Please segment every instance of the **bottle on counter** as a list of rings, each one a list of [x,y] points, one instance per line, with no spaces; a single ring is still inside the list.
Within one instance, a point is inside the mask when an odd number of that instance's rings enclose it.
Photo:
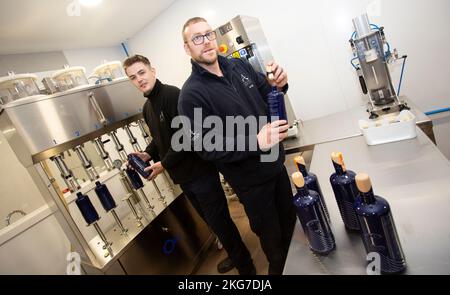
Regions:
[[[374,195],[370,178],[367,174],[361,173],[356,176],[356,182],[359,192],[354,205],[361,227],[361,236],[367,253],[377,252],[380,256],[381,262],[380,266],[382,273],[390,274],[403,272],[406,268],[405,258],[396,229],[389,203],[382,197]]]
[[[354,209],[354,205],[355,199],[358,194],[355,179],[356,174],[352,171],[346,169],[343,159],[342,153],[338,152],[333,152],[331,156],[334,167],[336,172],[331,175],[330,180],[331,184],[343,222],[346,228],[350,230],[356,231],[360,230],[359,222]]]
[[[87,224],[90,225],[94,223],[100,219],[100,218],[95,208],[87,195],[84,195],[80,192],[77,193],[77,198],[75,202],[81,213]]]
[[[145,171],[144,169],[150,166],[149,163],[148,163],[144,161],[138,156],[134,154],[129,154],[128,157],[128,164],[134,169],[143,177],[146,179],[151,175],[151,171]]]
[[[272,121],[272,117],[278,117],[279,119],[277,120],[288,120],[286,111],[284,93],[278,90],[277,86],[272,86],[272,91],[268,94],[267,99],[269,110],[269,121]],[[272,71],[272,67],[270,66],[266,66],[266,67],[267,74],[269,82],[274,80],[274,75]]]
[[[327,217],[328,222],[331,222],[330,217],[328,209],[326,205],[320,185],[317,176],[313,173],[307,170],[304,158],[302,156],[298,156],[294,158],[294,162],[296,165],[299,171],[303,176],[305,183],[309,190],[311,190],[317,192],[319,196],[321,204]]]
[[[98,180],[96,183],[95,181],[96,186],[95,188],[95,192],[99,199],[105,211],[108,212],[117,207],[117,205],[110,192],[105,184],[101,184]]]
[[[307,188],[304,178],[300,172],[297,172],[292,175],[292,180],[297,189],[297,194],[294,195],[293,202],[296,209],[297,215],[305,234],[307,240],[308,240],[310,248],[314,253],[325,255],[335,249],[335,240],[329,223],[320,201],[318,193]]]

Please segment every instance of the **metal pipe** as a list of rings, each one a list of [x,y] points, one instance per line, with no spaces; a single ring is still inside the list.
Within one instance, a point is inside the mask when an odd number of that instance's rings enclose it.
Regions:
[[[99,178],[99,176],[97,172],[93,166],[92,167],[92,162],[88,159],[82,147],[83,146],[78,146],[74,148],[73,148],[80,160],[90,180],[93,181]]]
[[[173,184],[169,178],[166,173],[166,171],[163,171],[162,176],[163,174],[163,177],[168,184],[169,186],[169,191],[173,193],[174,191],[174,189]]]
[[[135,152],[141,152],[142,150],[139,145],[136,138],[133,134],[129,126],[127,125],[123,127],[123,128],[127,134],[129,138],[130,143],[132,146]]]
[[[99,226],[97,222],[95,222],[92,224],[102,240],[104,244],[103,249],[107,249],[111,248],[111,247],[113,243],[108,241],[105,235]]]
[[[124,149],[124,147],[120,142],[116,134],[116,131],[113,131],[109,133],[109,134],[113,141],[115,145],[116,151],[118,152],[119,156],[120,157],[122,161],[127,161],[127,155]]]
[[[111,159],[108,152],[106,151],[103,143],[101,139],[102,138],[98,138],[94,140],[93,139],[94,145],[95,147],[97,152],[100,156],[104,162],[106,166],[108,171],[110,171],[114,169],[114,167]]]
[[[129,180],[122,170],[120,180],[124,188],[127,195],[125,199],[131,210],[137,222],[138,227],[142,226],[141,220],[142,218],[137,212],[136,208],[135,207],[132,203],[130,199],[134,195],[131,183],[130,184]]]
[[[57,155],[59,156],[52,157],[51,159],[56,165],[58,169],[61,173],[61,176],[71,192],[74,192],[81,188],[81,187],[75,178],[72,171],[68,168],[63,159],[61,155]]]
[[[124,227],[122,223],[114,209],[112,209],[111,212],[115,220],[121,231],[122,236],[123,235],[127,235],[126,234],[128,231],[128,229]]]
[[[154,206],[151,204],[142,188],[137,190],[136,191],[140,198],[142,198],[146,204],[148,209],[153,216],[154,217],[156,217],[156,214],[154,210]]]
[[[152,183],[159,197],[158,200],[162,202],[165,208],[166,206],[167,208],[167,201],[166,203],[165,198],[161,193],[161,192],[158,187],[155,180],[152,180]]]
[[[147,145],[149,145],[151,142],[150,137],[146,131],[144,125],[144,121],[142,120],[138,120],[137,122],[141,132],[142,136],[144,139]]]
[[[126,201],[128,204],[137,222],[137,226],[139,227],[142,226],[141,220],[142,218],[137,212],[136,208],[135,208],[130,199],[131,198],[127,198]]]

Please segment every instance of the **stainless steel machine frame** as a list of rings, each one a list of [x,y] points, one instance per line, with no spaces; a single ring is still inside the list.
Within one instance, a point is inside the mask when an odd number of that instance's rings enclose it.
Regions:
[[[219,47],[219,54],[228,58],[246,58],[248,61],[256,71],[266,75],[266,64],[270,61],[274,60],[271,51],[259,20],[257,18],[248,16],[239,15],[215,30],[217,37],[217,43]],[[285,95],[285,102],[289,125],[291,126],[295,123],[297,119],[294,112],[288,95]]]
[[[350,40],[351,46],[354,53],[357,57],[360,65],[357,70],[363,93],[369,95],[368,111],[371,118],[376,118],[380,115],[393,111],[408,109],[407,104],[398,97],[392,83],[392,79],[388,67],[387,57],[385,55],[384,45],[387,43],[385,38],[384,29],[382,27],[375,31],[371,31],[371,25],[366,13],[352,20],[356,34],[356,38]]]

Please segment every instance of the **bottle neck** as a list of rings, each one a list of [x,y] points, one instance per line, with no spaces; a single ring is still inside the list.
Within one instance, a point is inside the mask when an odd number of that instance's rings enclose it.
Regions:
[[[338,175],[342,175],[346,173],[346,169],[341,165],[333,161],[333,163],[335,170]]]
[[[303,186],[304,187],[300,188],[296,186],[297,192],[300,196],[304,197],[309,195],[309,191],[307,187],[305,186],[307,185]]]
[[[309,175],[305,165],[298,163],[296,163],[297,165],[298,170],[301,172],[304,178],[308,176]]]
[[[371,190],[365,193],[361,192],[360,192],[362,199],[362,201],[366,204],[372,204],[376,202],[375,197],[373,190],[374,189],[369,189]]]

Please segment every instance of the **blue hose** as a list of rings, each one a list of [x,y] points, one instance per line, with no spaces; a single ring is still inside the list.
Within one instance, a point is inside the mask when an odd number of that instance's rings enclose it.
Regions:
[[[358,59],[358,57],[356,57],[352,59],[351,62],[352,66],[356,69],[354,70],[358,70],[358,68],[353,62],[353,61]]]
[[[125,43],[122,42],[121,44],[123,49],[124,50],[127,57],[129,57],[129,54],[127,49]]]
[[[450,108],[441,108],[443,109],[432,110],[434,111],[425,112],[425,115],[429,116],[432,115],[441,113],[448,112],[450,111]]]
[[[373,24],[370,24],[372,30],[373,29],[380,30],[380,29],[377,25]],[[355,30],[351,36],[350,40],[354,40],[355,36],[356,38],[357,33]]]

